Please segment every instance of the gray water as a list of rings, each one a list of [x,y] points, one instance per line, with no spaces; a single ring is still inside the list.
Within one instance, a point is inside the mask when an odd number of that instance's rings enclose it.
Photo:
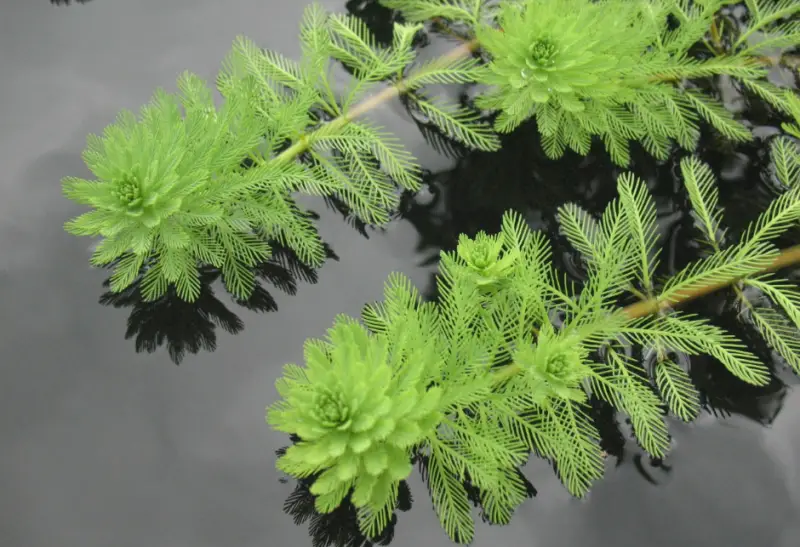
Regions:
[[[297,28],[305,3],[286,0],[96,0],[84,5],[54,6],[43,0],[2,0],[0,7],[0,351],[0,547],[227,547],[310,546],[307,526],[296,526],[281,508],[293,485],[279,482],[274,452],[289,441],[264,425],[264,409],[276,396],[273,385],[285,362],[301,362],[303,339],[322,335],[337,313],[357,314],[364,302],[380,298],[385,277],[400,270],[424,288],[432,268],[422,267],[414,227],[398,220],[387,232],[362,239],[335,214],[320,208],[320,230],[341,260],[328,262],[319,272],[318,284],[299,284],[296,296],[273,293],[280,311],[262,314],[236,309],[246,328],[239,336],[219,334],[216,351],[190,355],[176,368],[165,351],[135,353],[132,341],[123,339],[128,312],[96,304],[105,274],[88,266],[90,240],[64,234],[62,224],[83,210],[62,197],[59,181],[62,176],[90,176],[80,157],[87,134],[101,132],[121,108],[138,109],[159,85],[172,91],[177,73],[188,69],[210,80],[237,33],[295,58],[299,55]],[[630,461],[613,467],[585,501],[571,499],[544,462],[533,462],[525,469],[539,496],[526,502],[506,528],[479,524],[474,544],[510,547],[643,546],[798,547],[800,541],[800,394],[790,390],[776,419],[769,427],[737,415],[722,419],[705,414],[692,426],[672,424],[677,446],[668,461],[672,471],[650,469],[655,485],[645,480]],[[415,499],[412,511],[400,514],[392,546],[449,546],[418,477],[410,482]],[[431,171],[447,169],[452,162],[431,150],[398,105],[388,105],[375,115],[392,128]],[[326,8],[344,12],[344,3],[326,0]]]

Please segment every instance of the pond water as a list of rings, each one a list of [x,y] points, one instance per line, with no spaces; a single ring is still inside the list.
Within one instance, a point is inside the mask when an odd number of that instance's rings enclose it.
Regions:
[[[573,199],[596,211],[610,199],[617,173],[602,154],[553,162],[542,158],[528,129],[512,136],[500,152],[455,158],[398,103],[385,105],[373,117],[400,136],[430,174],[428,188],[386,232],[361,235],[322,203],[315,203],[321,232],[337,257],[316,272],[316,284],[297,278],[295,295],[273,288],[292,279],[286,267],[273,263],[262,304],[262,312],[235,305],[219,289],[203,299],[203,309],[135,306],[135,295],[99,305],[105,271],[89,268],[90,241],[65,234],[62,224],[82,210],[62,197],[59,182],[63,176],[90,176],[80,157],[87,134],[102,131],[121,108],[138,109],[160,85],[171,91],[177,74],[186,69],[212,80],[235,35],[242,34],[269,48],[298,59],[297,28],[305,3],[288,0],[98,0],[81,5],[55,6],[43,0],[6,0],[0,10],[0,291],[0,371],[0,543],[5,547],[242,547],[323,545],[325,535],[310,536],[307,524],[297,526],[282,508],[295,486],[274,469],[275,454],[289,439],[264,425],[264,409],[276,396],[273,385],[284,363],[301,361],[304,338],[322,335],[337,313],[358,314],[363,303],[380,298],[385,277],[392,271],[404,272],[422,289],[429,289],[438,249],[452,246],[456,233],[495,229],[503,209],[521,208],[534,226],[552,231],[555,206]],[[606,477],[585,501],[572,500],[544,462],[531,462],[525,472],[537,491],[505,528],[479,524],[474,544],[528,547],[712,545],[790,547],[800,543],[800,398],[791,375],[760,390],[741,388],[709,363],[697,362],[695,375],[709,396],[709,409],[694,425],[671,424],[676,446],[667,461],[652,463],[612,429],[605,440],[610,459]],[[705,139],[701,156],[723,175],[721,195],[735,226],[752,217],[766,196],[758,174],[764,163],[765,141],[733,149]],[[685,204],[671,161],[662,165],[641,156],[632,169],[649,182],[657,198],[667,247],[664,274],[695,256]],[[418,477],[409,482],[415,499],[410,511],[399,513],[392,546],[449,545]],[[389,18],[373,2],[325,1],[328,10],[360,12],[378,32],[389,27]],[[560,266],[569,269],[573,259],[563,242],[556,246]],[[169,337],[174,355],[198,345],[175,366],[162,336]],[[357,546],[357,538],[341,534],[341,540]],[[215,319],[238,335],[213,326]]]

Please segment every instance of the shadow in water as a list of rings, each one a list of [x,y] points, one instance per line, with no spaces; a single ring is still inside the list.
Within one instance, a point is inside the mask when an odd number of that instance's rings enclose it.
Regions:
[[[216,329],[221,328],[232,335],[244,330],[244,323],[216,295],[212,285],[221,278],[221,272],[215,268],[205,267],[200,270],[201,292],[196,302],[187,302],[178,297],[174,288],[170,287],[166,295],[152,302],[143,300],[140,289],[141,278],[122,292],[116,293],[107,290],[99,299],[100,304],[117,308],[132,308],[127,321],[126,339],[135,338],[136,351],[152,353],[162,346],[166,345],[170,358],[176,365],[181,363],[187,353],[196,354],[203,350],[211,352],[216,349]],[[229,296],[236,305],[255,312],[273,312],[278,310],[277,303],[264,285],[268,284],[289,295],[296,294],[298,280],[313,284],[318,280],[317,271],[303,263],[292,250],[272,241],[273,257],[256,268],[256,284],[253,294],[246,301]],[[339,259],[326,243],[325,248],[328,259]],[[110,277],[102,285],[107,288],[110,283]]]
[[[419,236],[417,248],[422,265],[437,264],[441,250],[455,250],[459,233],[498,232],[504,212],[514,209],[525,217],[532,229],[546,231],[552,243],[554,266],[578,283],[587,279],[580,257],[558,230],[557,207],[573,201],[597,216],[616,195],[616,179],[629,170],[647,182],[656,202],[663,251],[657,273],[660,278],[669,277],[705,253],[696,240],[695,226],[678,165],[688,153],[677,148],[667,160],[657,160],[632,142],[630,165],[625,169],[613,164],[604,149],[596,144],[589,155],[581,156],[569,151],[558,161],[544,155],[535,123],[527,123],[512,134],[502,136],[502,149],[493,153],[471,152],[414,114],[412,101],[402,101],[428,144],[438,152],[456,160],[455,167],[438,173],[424,172],[422,192],[402,196],[401,217],[413,225]],[[731,144],[704,125],[695,155],[710,165],[718,177],[721,206],[726,210],[727,238],[735,238],[778,195],[770,179],[770,142],[784,118],[763,101],[742,89],[727,90],[737,94],[746,107],[743,114],[760,136],[750,143]],[[783,378],[786,367],[775,358],[751,326],[743,322],[731,292],[723,291],[687,306],[686,310],[715,318],[714,322],[745,341],[776,372],[768,386],[750,386],[733,377],[719,362],[710,358],[694,358],[686,365],[700,393],[702,409],[720,419],[736,414],[768,427],[780,413],[789,388]],[[637,444],[630,420],[603,401],[592,399],[590,412],[600,433],[602,449],[620,465],[629,461],[643,479],[657,487],[673,469],[667,459],[649,457]],[[300,524],[309,520],[314,546],[359,546],[371,544],[358,532],[354,508],[348,502],[331,515],[320,515],[314,508],[314,499],[308,489],[313,477],[298,482],[284,509]],[[351,0],[346,4],[350,13],[364,20],[382,42],[389,43],[394,15],[373,0]],[[397,509],[405,512],[413,499],[404,484]],[[397,514],[378,543],[385,544],[392,540]],[[425,298],[436,300],[435,280],[432,276]],[[463,105],[469,105],[469,85],[458,94]],[[709,80],[701,84],[720,92],[718,82]],[[415,457],[425,479],[424,459]],[[530,498],[537,492],[526,478]],[[435,37],[421,39],[422,47]],[[480,503],[469,488],[477,508]]]
[[[165,296],[151,302],[143,300],[140,288],[141,276],[129,287],[118,293],[107,291],[100,296],[99,304],[119,308],[133,308],[128,318],[125,339],[134,338],[136,351],[152,353],[165,344],[173,364],[180,365],[187,353],[196,354],[203,350],[210,352],[216,351],[216,329],[221,328],[230,334],[239,334],[244,328],[244,322],[216,296],[213,284],[223,277],[217,268],[205,265],[199,269],[201,288],[199,297],[193,302],[186,302],[178,296],[174,286],[170,285]],[[273,256],[255,269],[256,284],[252,295],[246,301],[228,295],[236,305],[254,312],[273,312],[278,310],[277,303],[263,284],[268,284],[291,296],[297,293],[297,280],[313,284],[318,282],[317,271],[301,261],[294,251],[276,241],[270,241]],[[368,239],[371,231],[382,232],[384,228],[368,225],[355,216],[343,201],[335,196],[326,196],[323,201],[327,209],[337,214],[361,236]],[[327,259],[340,260],[330,246],[323,242]],[[320,218],[316,211],[302,211],[315,221]],[[242,168],[251,168],[252,162],[249,158],[242,161]],[[110,277],[103,284],[107,289],[110,285]],[[114,261],[107,267],[112,267],[119,261]]]
[[[424,265],[436,264],[442,251],[454,251],[460,232],[473,236],[480,231],[491,233],[499,231],[502,217],[506,210],[517,210],[533,228],[547,233],[552,244],[554,266],[579,285],[586,277],[581,257],[558,230],[557,207],[573,201],[597,216],[616,195],[616,178],[628,170],[647,182],[656,202],[662,249],[657,276],[667,278],[704,255],[697,241],[689,201],[680,178],[679,161],[688,155],[680,150],[666,161],[655,160],[637,146],[632,147],[632,165],[626,169],[613,165],[602,150],[594,149],[592,155],[584,157],[569,153],[557,161],[546,158],[538,145],[538,132],[530,123],[514,134],[503,137],[503,147],[495,153],[470,153],[459,160],[454,168],[447,171],[425,174],[425,192],[416,196],[404,196],[402,215],[418,232],[417,250]],[[713,135],[705,134],[696,154],[718,173],[721,199],[726,211],[727,237],[733,239],[778,195],[769,187],[769,138],[731,149],[721,148]],[[740,414],[765,425],[773,421],[785,394],[785,384],[777,378],[766,387],[753,387],[738,380],[713,359],[692,358],[692,375],[708,410],[719,415]],[[717,324],[750,342],[751,347],[768,363],[774,358],[754,330],[740,320],[741,314],[731,291],[720,292],[684,308],[707,317],[716,317]],[[437,299],[434,273],[425,292],[428,299]],[[614,433],[609,432],[609,443],[620,444]],[[609,446],[604,448],[611,454],[619,452]],[[765,405],[765,398],[774,402]]]
[[[307,478],[296,481],[295,489],[288,497],[284,504],[284,512],[291,516],[295,524],[300,525],[308,522],[313,547],[370,547],[374,545],[388,545],[393,540],[398,519],[398,512],[407,512],[412,508],[413,496],[406,481],[400,481],[397,504],[390,521],[379,537],[369,540],[359,531],[356,508],[350,501],[349,495],[333,512],[326,514],[319,513],[315,507],[315,497],[309,490],[318,475],[313,475]],[[468,481],[463,482],[472,505],[477,508],[482,521],[491,524],[481,504],[479,493]],[[412,461],[418,468],[424,482],[428,486],[427,460],[425,456],[416,453]],[[517,470],[518,475],[526,487],[528,498],[533,498],[538,492],[521,471]],[[275,452],[280,457],[285,453],[286,447]],[[292,436],[292,442],[298,442],[299,438]]]

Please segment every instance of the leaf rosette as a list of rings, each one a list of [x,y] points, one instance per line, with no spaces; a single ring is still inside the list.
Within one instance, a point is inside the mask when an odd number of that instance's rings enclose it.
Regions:
[[[139,248],[149,246],[159,226],[180,208],[185,198],[208,180],[209,172],[201,166],[189,161],[187,137],[177,104],[165,94],[157,94],[154,102],[143,108],[141,123],[132,112],[121,112],[116,123],[106,128],[103,137],[89,136],[87,149],[83,155],[88,166],[98,178],[95,183],[68,176],[64,181],[65,193],[74,200],[94,207],[95,209],[67,223],[68,230],[86,235],[100,235],[110,238],[117,236],[127,238]]]
[[[497,235],[489,235],[482,231],[477,233],[474,239],[470,238],[464,234],[460,234],[457,249],[457,253],[472,273],[472,277],[478,287],[485,289],[495,287],[510,274],[514,267],[519,254],[516,249],[504,253],[504,241]]]
[[[93,209],[67,222],[65,229],[76,236],[103,236],[90,261],[94,266],[114,266],[110,289],[119,293],[140,278],[144,298],[151,301],[163,296],[172,283],[183,300],[194,301],[200,294],[198,265],[206,264],[221,269],[226,287],[234,296],[244,299],[251,296],[255,281],[253,267],[271,257],[270,239],[276,239],[292,248],[305,263],[317,267],[324,259],[322,244],[310,220],[294,205],[290,193],[299,176],[293,166],[283,168],[265,158],[256,158],[264,130],[247,110],[247,102],[241,96],[227,101],[217,109],[210,89],[202,79],[188,72],[178,78],[179,96],[159,90],[138,115],[124,110],[102,136],[90,135],[83,158],[96,180],[67,177],[62,181],[64,193],[69,199]],[[259,160],[248,168],[243,163],[244,158]]]
[[[649,154],[665,160],[676,143],[688,151],[696,148],[701,122],[707,122],[727,138],[744,143],[753,136],[717,99],[684,82],[723,74],[740,80],[744,86],[763,96],[783,112],[790,108],[780,89],[764,81],[768,73],[750,53],[700,59],[690,52],[692,45],[703,39],[721,2],[702,2],[689,9],[675,2],[611,0],[524,0],[501,2],[492,20],[478,24],[474,32],[488,62],[478,80],[491,88],[476,98],[475,105],[485,110],[499,112],[494,122],[494,130],[507,134],[534,117],[544,153],[550,158],[559,159],[568,148],[585,157],[590,151],[594,137],[600,137],[615,164],[626,166],[630,163],[630,141],[639,141]],[[787,44],[797,39],[785,37]],[[777,14],[765,19],[777,19]]]
[[[521,3],[503,3],[497,21],[500,28],[481,26],[476,31],[478,40],[492,58],[483,82],[495,86],[495,90],[479,98],[480,106],[503,111],[496,124],[496,130],[509,131],[532,115],[537,104],[549,103],[568,112],[583,112],[589,99],[606,99],[625,100],[619,93],[621,88],[631,83],[621,81],[632,76],[629,72],[658,34],[658,29],[650,25],[647,19],[640,16],[641,8],[631,3],[612,10],[604,3],[590,3],[583,0],[531,0]]]
[[[277,463],[279,469],[299,479],[320,473],[310,490],[316,497],[316,509],[324,513],[331,512],[353,488],[351,500],[355,506],[376,512],[382,510],[388,500],[396,496],[398,482],[408,477],[412,470],[410,449],[431,434],[442,418],[440,407],[441,390],[437,387],[426,388],[425,382],[417,382],[407,374],[397,374],[389,341],[383,336],[369,334],[364,327],[352,319],[340,317],[328,332],[329,342],[310,340],[305,345],[306,368],[288,364],[276,386],[282,399],[268,410],[267,420],[275,429],[297,435],[301,440],[290,447]]]
[[[586,352],[576,338],[560,336],[554,333],[552,328],[545,326],[542,330],[536,343],[523,345],[516,350],[513,357],[514,363],[524,371],[526,384],[533,388],[532,399],[540,404],[550,398],[582,402],[586,400],[586,395],[580,384],[593,373],[585,363]]]

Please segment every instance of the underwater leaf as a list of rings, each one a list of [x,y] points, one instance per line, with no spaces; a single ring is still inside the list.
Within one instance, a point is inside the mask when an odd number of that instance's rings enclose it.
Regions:
[[[760,243],[753,245],[737,245],[690,264],[669,279],[658,298],[664,302],[678,301],[691,293],[687,291],[696,291],[726,284],[731,279],[738,279],[758,272],[772,262],[777,253],[769,244]]]
[[[498,488],[486,489],[481,492],[481,503],[486,516],[491,523],[498,524],[509,524],[514,510],[526,500],[526,487],[521,474],[514,471],[506,471],[504,479],[502,482],[504,485],[513,484],[512,488],[507,487],[502,489]]]
[[[358,522],[360,531],[368,538],[376,538],[388,525],[391,520],[396,504],[398,496],[398,487],[399,483],[390,483],[383,491],[383,500],[374,504],[380,508],[376,511],[370,507],[363,506],[358,508]]]
[[[759,277],[757,278],[748,278],[745,283],[760,290],[779,306],[783,309],[786,314],[798,329],[800,329],[800,291],[797,286],[778,279],[767,277]]]
[[[592,378],[592,384],[598,395],[629,415],[631,420],[636,437],[640,444],[647,452],[656,457],[663,457],[669,450],[669,437],[661,406],[661,402],[644,380],[644,372],[611,348],[607,348],[608,361],[609,367],[604,367],[597,364],[593,366],[595,374]]]
[[[744,142],[752,140],[752,135],[748,129],[743,125],[735,120],[732,114],[723,107],[710,101],[707,97],[696,91],[690,89],[685,91],[684,95],[689,102],[697,111],[703,119],[709,123],[725,137],[733,141],[740,142]]]
[[[665,346],[690,355],[708,354],[720,361],[731,373],[744,381],[753,385],[766,385],[770,378],[769,369],[739,340],[727,332],[703,319],[689,314],[677,313],[657,319],[659,320],[653,325],[651,318],[635,321],[631,325],[623,327],[622,331],[643,345],[651,345],[657,341]]]
[[[800,330],[794,325],[787,321],[785,317],[774,309],[760,307],[756,308],[751,306],[750,315],[756,327],[768,344],[772,348],[783,358],[796,373],[800,374]]]
[[[427,22],[432,19],[441,18],[456,22],[468,22],[476,25],[479,19],[479,11],[484,4],[484,0],[379,0],[380,4],[388,8],[400,11],[405,19],[411,22]]]
[[[411,94],[412,100],[416,108],[433,123],[448,135],[471,148],[484,151],[496,151],[501,147],[496,135],[489,125],[482,121],[480,114],[471,112],[463,108],[449,104],[440,99],[427,99],[418,94]]]
[[[779,181],[788,187],[800,186],[800,149],[792,142],[788,139],[784,138],[779,138],[774,141],[771,150],[771,155]]]
[[[602,232],[598,222],[585,210],[573,203],[561,206],[558,210],[559,226],[572,245],[586,257],[589,261],[594,262],[601,258],[599,249],[602,244]]]
[[[582,497],[587,493],[593,483],[604,475],[604,464],[599,444],[599,434],[584,411],[579,406],[567,401],[559,401],[546,408],[552,425],[557,430],[560,441],[556,449],[555,461],[557,465],[559,475],[567,490],[576,497]]]
[[[741,239],[742,243],[741,253],[747,253],[760,245],[781,235],[800,221],[800,187],[796,186],[791,188],[772,201],[769,207],[760,215],[756,221],[750,224]]]
[[[448,64],[442,64],[441,59],[436,59],[422,63],[412,69],[408,76],[404,80],[405,87],[412,90],[425,85],[440,84],[462,84],[471,83],[482,77],[483,69],[477,60],[471,57],[467,57]]]

